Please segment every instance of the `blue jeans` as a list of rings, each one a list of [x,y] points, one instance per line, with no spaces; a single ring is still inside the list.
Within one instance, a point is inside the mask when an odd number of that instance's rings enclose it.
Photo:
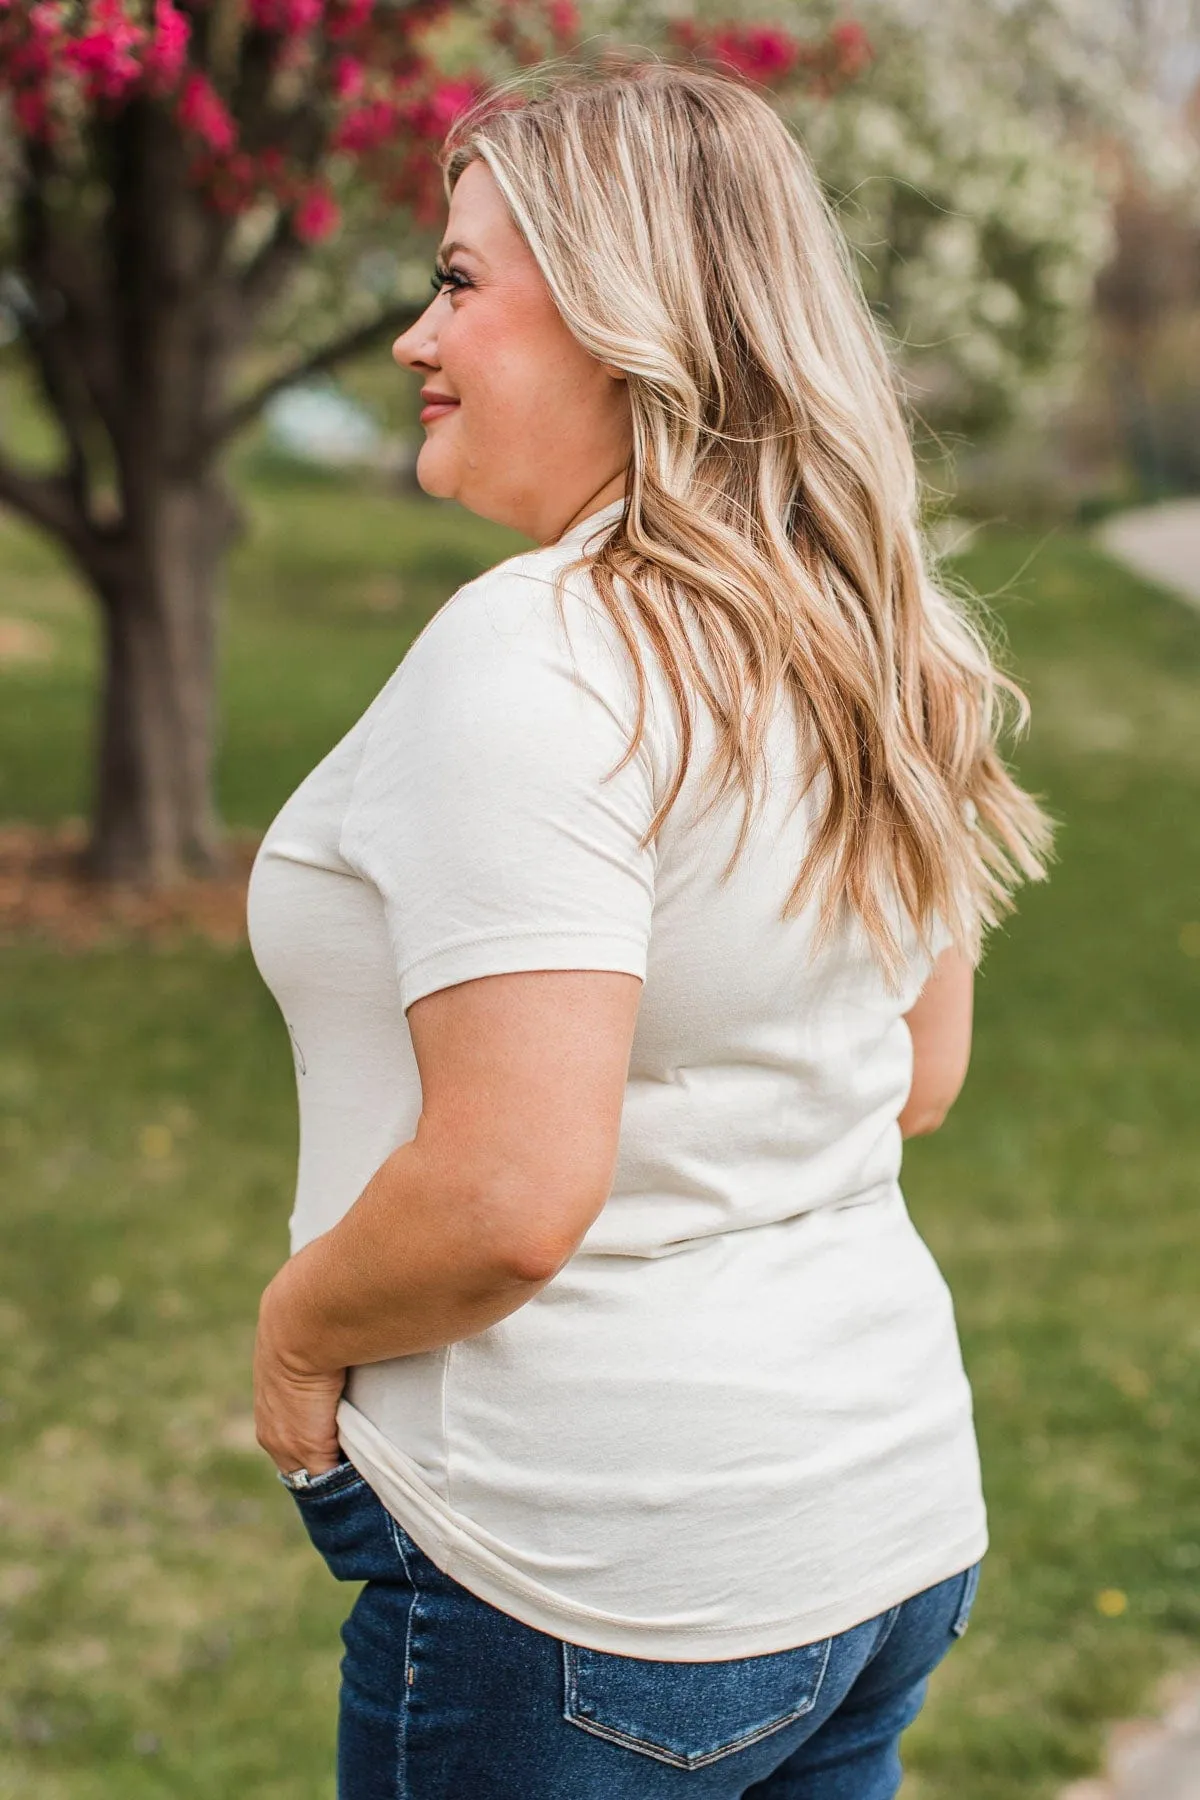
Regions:
[[[365,1583],[345,1623],[337,1759],[339,1800],[683,1800],[893,1800],[901,1781],[898,1739],[922,1706],[928,1676],[966,1628],[979,1577],[978,1563],[837,1636],[781,1652],[715,1662],[665,1662],[594,1651],[533,1629],[478,1598],[438,1569],[396,1522],[348,1460],[293,1495],[311,1539],[336,1578]]]

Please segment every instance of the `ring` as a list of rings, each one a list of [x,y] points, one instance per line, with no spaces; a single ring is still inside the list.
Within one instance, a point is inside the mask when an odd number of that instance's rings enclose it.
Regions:
[[[290,1472],[277,1471],[279,1480],[288,1488],[293,1491],[309,1487],[312,1482],[312,1478],[307,1468],[302,1467]]]

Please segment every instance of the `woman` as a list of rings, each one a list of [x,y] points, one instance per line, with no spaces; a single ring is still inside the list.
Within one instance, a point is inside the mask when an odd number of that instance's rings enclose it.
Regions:
[[[483,104],[453,130],[444,155],[450,214],[429,306],[392,352],[423,384],[421,487],[537,541],[451,597],[352,730],[293,793],[265,836],[248,903],[254,954],[292,1032],[302,1113],[292,1256],[263,1294],[255,1361],[257,1430],[335,1575],[365,1582],[346,1624],[338,1760],[342,1800],[648,1800],[671,1796],[884,1800],[899,1785],[898,1737],[920,1708],[927,1675],[966,1626],[987,1536],[969,1399],[947,1287],[908,1217],[898,1183],[902,1137],[937,1127],[965,1076],[978,942],[1020,878],[1041,876],[1047,826],[995,749],[1002,683],[979,640],[921,564],[912,455],[880,341],[804,155],[761,97],[715,72],[647,64],[556,76],[525,105]]]

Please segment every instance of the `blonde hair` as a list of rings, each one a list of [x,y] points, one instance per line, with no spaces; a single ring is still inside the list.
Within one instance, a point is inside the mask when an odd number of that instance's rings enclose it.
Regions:
[[[973,961],[1022,878],[1043,879],[1050,821],[1008,773],[996,746],[1008,719],[1023,729],[1029,708],[1019,688],[996,669],[981,631],[929,572],[919,532],[917,479],[911,441],[884,343],[807,155],[764,98],[737,78],[697,66],[640,61],[525,72],[540,93],[495,89],[452,127],[441,156],[447,195],[470,161],[487,163],[569,329],[593,356],[625,372],[633,424],[624,513],[600,550],[560,571],[559,581],[583,561],[634,662],[638,692],[636,728],[620,768],[635,753],[645,728],[646,684],[636,636],[640,626],[662,665],[678,713],[682,750],[673,783],[645,836],[652,838],[681,790],[693,746],[692,693],[700,693],[715,723],[710,805],[735,786],[746,799],[730,870],[747,840],[772,711],[785,690],[801,737],[803,792],[822,782],[809,851],[784,904],[787,918],[821,893],[817,941],[825,939],[847,903],[860,919],[891,982],[905,963],[896,899],[926,944],[938,918]]]

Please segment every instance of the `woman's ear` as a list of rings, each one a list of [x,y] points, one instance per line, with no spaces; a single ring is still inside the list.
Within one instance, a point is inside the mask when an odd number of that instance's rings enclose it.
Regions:
[[[614,380],[623,381],[627,379],[626,372],[615,366],[607,363],[601,363],[602,370]]]

